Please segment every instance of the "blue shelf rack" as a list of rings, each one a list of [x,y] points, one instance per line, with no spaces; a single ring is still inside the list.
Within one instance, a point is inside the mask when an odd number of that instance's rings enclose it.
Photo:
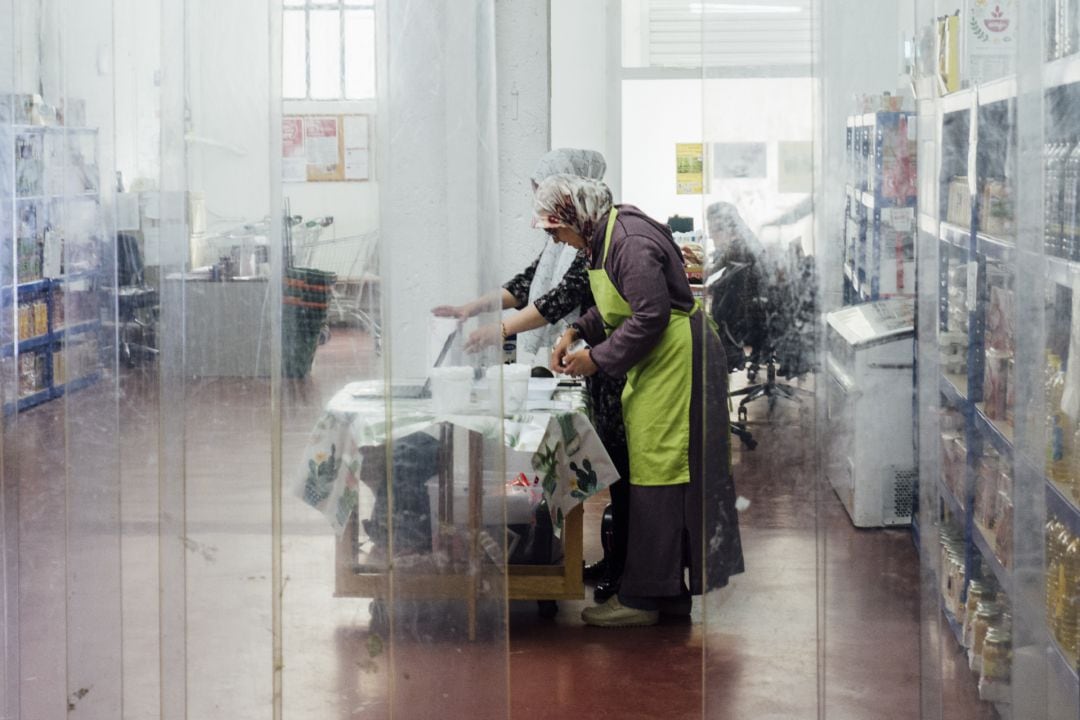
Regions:
[[[20,412],[91,385],[100,379],[101,373],[97,371],[66,384],[55,384],[53,355],[61,351],[67,338],[101,332],[100,320],[85,321],[54,330],[56,293],[70,281],[93,278],[92,272],[52,279],[40,279],[18,284],[13,294],[11,286],[3,287],[0,293],[0,303],[8,307],[14,302],[31,297],[40,297],[46,302],[49,331],[43,335],[0,345],[0,358],[9,358],[16,354],[40,353],[44,356],[42,386],[40,390],[5,404],[3,410],[5,414]]]
[[[845,211],[845,304],[851,304],[876,300],[882,298],[883,220],[883,211],[894,209],[911,209],[913,227],[917,196],[894,197],[884,192],[884,152],[887,134],[905,131],[906,126],[915,124],[915,114],[907,112],[877,112],[848,117],[846,145],[849,181],[846,186],[847,197]]]

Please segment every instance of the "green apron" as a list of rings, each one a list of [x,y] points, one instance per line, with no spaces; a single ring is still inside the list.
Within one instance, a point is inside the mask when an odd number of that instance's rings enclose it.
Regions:
[[[672,309],[669,323],[656,347],[627,373],[627,381],[621,397],[630,461],[630,483],[641,486],[668,486],[689,483],[690,412],[692,380],[692,338],[690,317],[698,309],[697,304],[690,312]],[[608,254],[618,211],[612,207],[608,221],[600,269],[589,271],[590,286],[599,312],[604,322],[608,336],[633,314],[629,304],[617,289],[604,267]]]

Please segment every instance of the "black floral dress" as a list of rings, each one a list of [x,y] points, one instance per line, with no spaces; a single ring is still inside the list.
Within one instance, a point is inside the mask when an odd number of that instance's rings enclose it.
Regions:
[[[621,478],[625,479],[629,476],[625,429],[623,422],[621,399],[625,378],[613,378],[601,373],[587,379],[587,386],[592,400],[594,425],[600,438],[616,466]],[[552,325],[575,310],[583,313],[595,304],[588,280],[588,256],[582,251],[575,259],[559,284],[550,291],[534,301],[537,311]],[[527,268],[502,286],[517,300],[516,309],[524,309],[529,303],[529,294],[533,278],[540,259],[539,257]]]

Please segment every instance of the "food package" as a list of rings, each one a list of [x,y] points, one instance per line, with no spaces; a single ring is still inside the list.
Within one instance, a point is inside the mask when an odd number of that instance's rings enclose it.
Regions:
[[[986,355],[983,394],[984,412],[989,419],[1005,421],[1006,417],[1007,399],[1007,378],[1008,364],[1011,357],[1008,353],[992,348],[987,348]]]
[[[968,228],[971,222],[971,196],[968,185],[968,178],[964,176],[956,176],[950,182],[948,188],[947,221],[953,224]]]
[[[1015,351],[1015,323],[1014,294],[1012,290],[1005,287],[996,286],[990,288],[989,305],[986,320],[986,346],[1010,354]]]
[[[981,205],[979,217],[981,231],[990,235],[1007,238],[1013,237],[1015,233],[1015,219],[1014,203],[1011,189],[1004,179],[990,178],[984,183],[981,198]]]

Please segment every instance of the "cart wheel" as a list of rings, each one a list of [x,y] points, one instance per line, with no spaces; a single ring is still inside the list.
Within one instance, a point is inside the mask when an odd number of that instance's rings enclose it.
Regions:
[[[550,619],[555,618],[557,615],[559,610],[558,603],[553,600],[537,600],[538,610],[538,614],[541,618]]]

